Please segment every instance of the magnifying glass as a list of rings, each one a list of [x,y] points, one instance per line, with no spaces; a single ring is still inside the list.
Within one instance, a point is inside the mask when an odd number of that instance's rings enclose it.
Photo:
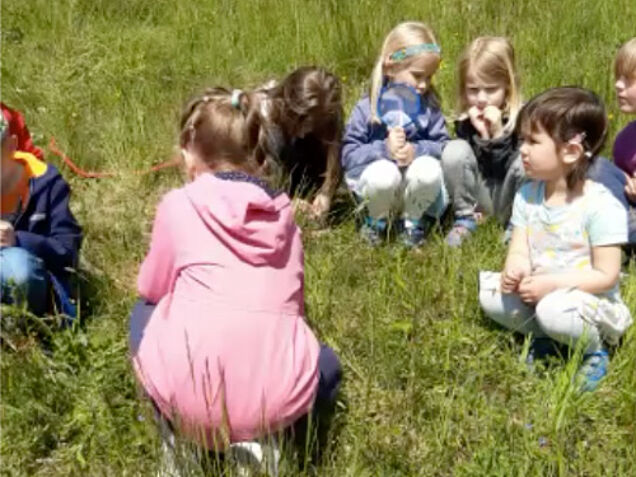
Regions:
[[[421,106],[421,96],[413,87],[403,83],[390,83],[382,88],[378,98],[377,109],[380,120],[388,127],[400,127],[405,128],[415,122]]]

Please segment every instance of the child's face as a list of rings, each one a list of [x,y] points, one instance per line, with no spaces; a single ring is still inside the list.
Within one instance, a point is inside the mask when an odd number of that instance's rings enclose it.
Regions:
[[[625,75],[621,75],[616,81],[615,86],[619,108],[623,113],[632,114],[636,114],[636,75],[629,78]]]
[[[474,106],[481,110],[485,109],[488,106],[493,106],[503,110],[506,98],[506,86],[499,83],[485,81],[469,71],[467,75],[466,82],[465,93],[467,102],[470,107]]]
[[[386,74],[393,82],[406,84],[414,88],[422,95],[428,91],[431,85],[432,77],[437,70],[439,65],[439,59],[436,55],[425,53],[421,53],[412,59],[408,65],[402,68],[396,69],[395,73]]]
[[[542,127],[538,126],[535,131],[522,132],[522,144],[520,150],[522,162],[527,177],[535,180],[554,181],[565,175],[565,165],[563,159],[563,151]]]

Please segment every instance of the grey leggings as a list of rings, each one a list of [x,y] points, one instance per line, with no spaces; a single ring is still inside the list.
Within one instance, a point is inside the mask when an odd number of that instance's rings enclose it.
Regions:
[[[586,348],[585,353],[592,353],[602,348],[603,344],[599,328],[595,325],[587,322],[579,311],[582,303],[590,295],[578,290],[560,289],[546,295],[534,306],[524,303],[517,294],[503,294],[497,289],[501,274],[497,273],[481,272],[480,277],[480,285],[479,298],[480,304],[485,314],[494,321],[511,330],[524,334],[532,333],[536,337],[543,337],[547,336],[558,342],[568,345],[573,345],[582,338],[586,339]]]
[[[515,158],[502,181],[491,179],[485,179],[480,172],[475,154],[468,142],[462,139],[456,139],[449,142],[445,147],[442,154],[442,166],[445,183],[453,204],[455,217],[469,216],[473,214],[478,207],[488,214],[495,216],[501,224],[506,225],[510,218],[515,194],[525,179],[525,174],[519,154]]]

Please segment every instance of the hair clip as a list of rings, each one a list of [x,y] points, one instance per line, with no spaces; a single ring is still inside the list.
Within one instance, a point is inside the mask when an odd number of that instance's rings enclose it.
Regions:
[[[586,133],[584,132],[580,132],[573,136],[568,142],[580,144],[584,143],[583,142],[586,138]]]
[[[9,130],[9,124],[4,115],[4,114],[0,113],[0,138],[3,139],[7,134]]]
[[[236,109],[240,109],[240,99],[243,93],[243,91],[239,89],[235,89],[232,91],[231,98],[231,105]]]
[[[394,61],[399,62],[423,52],[435,53],[436,54],[441,55],[441,49],[438,44],[434,43],[420,43],[422,44],[413,45],[408,47],[402,48],[392,53],[388,58]]]

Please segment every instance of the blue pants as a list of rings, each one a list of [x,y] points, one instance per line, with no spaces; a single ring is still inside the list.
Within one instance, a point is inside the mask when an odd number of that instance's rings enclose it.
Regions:
[[[13,304],[20,306],[26,305],[30,311],[37,315],[42,315],[47,310],[49,281],[43,260],[20,247],[2,247],[0,251],[0,271],[1,299],[2,303]]]

